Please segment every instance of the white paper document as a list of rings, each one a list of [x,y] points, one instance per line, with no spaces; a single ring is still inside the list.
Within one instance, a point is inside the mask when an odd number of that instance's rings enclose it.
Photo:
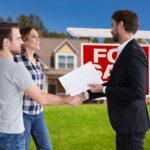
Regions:
[[[87,64],[83,65],[82,66],[67,74],[59,78],[59,79],[61,83],[65,89],[67,93],[68,93],[72,96],[74,96],[83,92],[89,89],[88,84],[101,84],[104,82],[100,79],[100,75],[99,73],[95,68],[95,66],[91,63],[93,62],[88,62]]]

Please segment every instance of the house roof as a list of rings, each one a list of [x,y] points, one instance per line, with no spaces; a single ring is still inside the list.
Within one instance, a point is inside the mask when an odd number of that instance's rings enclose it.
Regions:
[[[66,43],[66,44],[70,45],[71,48],[75,51],[79,58],[80,60],[80,53],[81,47],[81,43],[89,43],[89,41],[88,40],[84,40],[70,39],[53,38],[52,38],[40,38],[40,47],[41,47],[39,51],[37,51],[37,53],[40,57],[41,59],[44,63],[44,64],[50,68],[51,68],[51,59],[50,61],[52,54],[53,56],[53,52],[57,52],[57,50]]]
[[[78,49],[67,39],[66,38],[63,42],[54,49],[54,53],[58,51],[64,44],[68,44],[72,49],[73,51],[74,49],[75,53],[79,53],[79,49]]]

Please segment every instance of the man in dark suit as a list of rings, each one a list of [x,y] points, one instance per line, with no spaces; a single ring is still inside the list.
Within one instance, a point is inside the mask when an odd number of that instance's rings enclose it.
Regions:
[[[111,32],[113,36],[113,40],[120,43],[120,46],[118,48],[118,57],[115,63],[111,73],[110,78],[108,82],[102,85],[94,84],[90,84],[90,91],[85,93],[85,97],[89,99],[93,99],[98,97],[105,96],[107,97],[108,107],[108,111],[110,122],[113,128],[116,132],[116,150],[143,150],[144,140],[145,135],[150,126],[148,116],[145,99],[147,83],[148,67],[148,63],[143,49],[138,45],[133,36],[136,32],[138,28],[139,21],[137,15],[133,12],[129,10],[120,10],[115,12],[112,16],[112,28]]]

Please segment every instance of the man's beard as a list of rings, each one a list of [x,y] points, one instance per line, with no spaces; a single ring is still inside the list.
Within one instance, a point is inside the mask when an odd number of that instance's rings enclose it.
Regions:
[[[21,52],[20,51],[16,51],[12,50],[11,53],[14,57],[15,56],[21,54]]]
[[[113,41],[115,42],[119,42],[119,37],[118,33],[114,35],[113,36]]]

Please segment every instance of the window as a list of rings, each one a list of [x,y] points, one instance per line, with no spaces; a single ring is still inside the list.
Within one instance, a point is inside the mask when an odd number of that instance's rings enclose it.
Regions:
[[[67,68],[70,69],[74,69],[74,57],[72,56],[67,56]]]
[[[74,69],[75,67],[75,56],[71,55],[58,55],[58,67],[55,69]]]
[[[59,65],[59,69],[65,69],[65,56],[60,55],[58,58]]]

